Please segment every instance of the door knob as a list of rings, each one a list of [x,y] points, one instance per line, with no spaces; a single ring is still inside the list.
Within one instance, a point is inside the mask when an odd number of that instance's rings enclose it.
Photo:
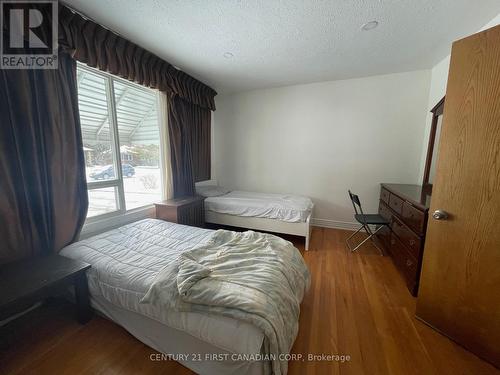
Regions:
[[[436,220],[446,220],[448,217],[448,213],[443,210],[438,209],[433,212],[432,217]]]

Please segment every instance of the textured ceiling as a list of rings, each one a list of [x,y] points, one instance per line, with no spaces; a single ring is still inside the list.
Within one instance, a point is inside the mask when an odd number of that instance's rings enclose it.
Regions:
[[[65,0],[67,4],[132,41],[142,46],[223,93],[294,84],[359,77],[429,68],[447,55],[452,41],[476,31],[500,12],[500,0],[311,0],[307,1],[291,0],[284,1],[274,0],[192,0]],[[361,30],[361,25],[372,20],[380,21],[379,27],[369,32]],[[226,51],[234,54],[232,58],[224,58]]]

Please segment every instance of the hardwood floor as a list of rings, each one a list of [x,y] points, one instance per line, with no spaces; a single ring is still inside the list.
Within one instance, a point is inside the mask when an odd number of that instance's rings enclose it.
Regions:
[[[369,244],[357,253],[349,253],[344,246],[344,239],[350,232],[314,227],[310,251],[302,254],[312,273],[312,285],[302,304],[299,335],[291,352],[305,356],[305,361],[290,361],[289,374],[403,374],[441,374],[500,374],[498,370],[417,320],[414,315],[416,301],[409,293],[401,277],[388,257],[382,257]],[[55,303],[34,311],[0,329],[0,374],[42,374],[193,374],[177,362],[151,361],[150,356],[154,351],[131,336],[125,330],[111,322],[99,317],[82,326],[75,321],[70,304]],[[350,360],[342,362],[328,361],[307,361],[307,354],[326,354],[350,356]],[[304,247],[298,239],[297,246]]]

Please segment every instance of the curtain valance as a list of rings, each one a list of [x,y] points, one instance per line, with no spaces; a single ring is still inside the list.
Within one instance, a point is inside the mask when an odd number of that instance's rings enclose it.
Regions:
[[[216,91],[153,54],[96,23],[87,19],[62,4],[59,8],[59,44],[63,49],[68,50],[75,59],[88,65],[149,87],[158,89],[165,92],[171,96],[177,96],[191,103],[210,110],[215,110],[215,99]]]

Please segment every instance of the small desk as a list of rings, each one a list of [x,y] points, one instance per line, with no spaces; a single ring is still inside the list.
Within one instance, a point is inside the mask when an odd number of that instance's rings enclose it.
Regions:
[[[156,218],[167,221],[191,226],[204,227],[205,223],[204,210],[204,198],[200,196],[193,196],[189,197],[185,197],[161,201],[162,202],[155,203],[156,211]]]
[[[86,270],[90,268],[89,264],[57,255],[46,255],[11,263],[0,266],[0,321],[23,310],[31,304],[51,296],[70,285],[74,285],[76,301],[78,321],[83,324],[90,320],[92,314],[90,306]]]

